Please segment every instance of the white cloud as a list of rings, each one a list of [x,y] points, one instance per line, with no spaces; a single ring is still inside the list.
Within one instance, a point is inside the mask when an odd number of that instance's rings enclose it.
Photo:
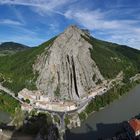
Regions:
[[[27,45],[32,47],[37,46],[43,42],[45,42],[47,38],[45,39],[40,38],[37,36],[26,35],[20,34],[22,35],[14,35],[6,37],[4,37],[0,35],[0,42],[7,42],[12,41]]]
[[[5,36],[2,34],[0,34],[0,42],[4,42],[11,41],[17,42],[27,45],[31,46],[30,45],[32,44],[32,46],[35,46],[40,44],[48,39],[49,38],[44,38],[46,37],[44,34],[44,37],[42,37],[39,35],[38,34],[38,33],[33,31],[29,29],[27,29],[23,26],[13,26],[15,27],[11,27],[15,30],[11,30],[11,32],[9,36]]]
[[[49,30],[54,33],[58,33],[59,32],[59,28],[60,28],[58,23],[53,23],[52,25],[52,22],[49,26]]]
[[[117,20],[117,19],[115,20],[107,19],[107,15],[99,10],[89,11],[90,10],[85,10],[81,9],[83,10],[69,10],[64,14],[65,16],[66,17],[70,19],[74,19],[77,23],[79,23],[85,27],[91,30],[97,30],[114,29],[119,29],[123,27],[127,27],[131,25],[131,24],[140,23],[139,21],[129,20]]]
[[[26,23],[26,22],[23,15],[22,14],[19,10],[17,10],[15,6],[11,6],[10,8],[11,8],[15,15],[18,20],[25,25]]]
[[[37,12],[42,15],[42,14],[46,14],[47,10],[49,12],[56,13],[62,15],[64,14],[59,11],[56,10],[58,9],[65,5],[66,4],[71,3],[71,1],[67,0],[0,0],[0,4],[4,4],[15,5],[20,5],[25,6],[32,7],[32,9],[36,12]]]
[[[15,20],[7,19],[1,19],[0,22],[0,24],[5,24],[12,25],[16,25],[14,26],[21,25],[19,26],[24,25],[20,22]]]
[[[99,10],[91,10],[93,11],[80,9],[79,10],[75,9],[70,9],[64,13],[65,17],[76,21],[78,24],[94,32],[95,31],[97,31],[97,33],[100,37],[101,33],[107,41],[113,41],[117,43],[131,45],[129,46],[136,47],[139,49],[140,49],[140,29],[139,25],[138,27],[136,26],[140,24],[140,22],[139,20],[117,19],[109,19],[109,15],[107,14],[110,12],[103,12],[98,9]],[[98,33],[99,31],[99,35]]]
[[[116,6],[120,5],[120,3],[117,3],[113,9],[104,11],[102,11],[99,9],[93,10],[85,9],[81,8],[82,6],[71,5],[72,7],[69,6],[70,4],[75,2],[77,0],[71,0],[73,1],[67,0],[0,0],[0,4],[19,5],[23,6],[27,6],[33,10],[35,12],[36,12],[41,15],[47,15],[56,13],[64,16],[68,19],[71,19],[79,25],[80,25],[94,32],[96,32],[97,37],[103,36],[102,40],[103,39],[107,39],[106,40],[122,44],[126,44],[140,49],[140,26],[140,22],[139,20],[123,19],[125,18],[121,19],[118,18],[120,14],[121,13],[117,14],[118,10]],[[19,15],[17,14],[19,22],[17,21],[11,21],[11,24],[16,25],[20,25],[24,23],[24,19]],[[49,30],[54,31],[58,28],[59,28],[56,23],[53,23],[49,25]],[[122,13],[122,15],[127,13],[134,15],[135,9],[130,9],[132,10],[124,10],[125,13]],[[5,21],[5,25],[6,23],[10,23],[10,21]],[[0,23],[4,23],[4,21],[0,21]]]
[[[106,38],[110,41],[116,42],[122,44],[128,45],[135,48],[140,49],[140,37],[139,39],[140,33],[136,31],[134,30],[136,29],[132,30],[134,29],[129,29],[126,31],[124,31],[120,29],[119,31],[115,31],[109,34],[112,34]]]

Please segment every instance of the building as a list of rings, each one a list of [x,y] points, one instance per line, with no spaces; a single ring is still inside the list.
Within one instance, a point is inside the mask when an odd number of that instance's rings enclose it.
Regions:
[[[46,102],[50,101],[49,97],[46,95],[41,95],[39,100],[42,101],[46,101]]]
[[[58,101],[60,102],[56,101],[50,102],[50,98],[46,95],[44,95],[39,91],[31,91],[25,88],[26,89],[21,90],[18,94],[18,97],[19,99],[24,101],[25,100],[26,102],[27,98],[30,102],[29,103],[31,104],[29,105],[30,104],[25,103],[27,104],[22,104],[22,110],[30,111],[31,110],[31,106],[30,105],[32,105],[37,108],[40,109],[50,110],[57,111],[71,111],[76,109],[77,107],[75,103],[68,101],[70,102],[66,101],[68,102]]]
[[[37,108],[42,108],[43,109],[57,111],[63,111],[61,112],[66,111],[71,111],[76,109],[76,105],[72,103],[68,102],[67,103],[57,102],[53,102],[41,101],[37,101],[35,105],[36,105]]]
[[[48,105],[47,102],[41,101],[37,101],[35,105],[36,105],[37,108],[46,109],[48,109]]]
[[[32,112],[30,111],[34,108],[32,106],[26,103],[25,103],[21,105],[21,109],[24,111]]]
[[[136,119],[132,119],[128,121],[129,124],[135,136],[136,137],[140,135],[140,120]]]
[[[18,98],[22,100],[28,100],[26,99],[30,100],[30,103],[33,103],[37,101],[38,100],[40,100],[40,96],[42,95],[40,91],[31,91],[25,88],[18,93]]]

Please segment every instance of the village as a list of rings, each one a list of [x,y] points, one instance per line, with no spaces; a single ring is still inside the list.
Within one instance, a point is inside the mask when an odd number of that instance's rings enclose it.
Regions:
[[[21,109],[24,111],[30,112],[34,109],[38,110],[54,112],[72,112],[84,110],[84,109],[88,104],[93,99],[97,96],[100,96],[107,92],[108,90],[114,86],[114,83],[119,84],[120,84],[123,78],[123,74],[121,71],[117,76],[117,77],[111,80],[104,80],[101,84],[97,85],[96,86],[96,87],[88,91],[87,95],[80,98],[81,99],[76,101],[70,100],[59,100],[56,98],[52,98],[42,92],[43,91],[37,90],[29,90],[25,88],[18,92],[18,96],[16,98],[15,94],[0,84],[0,89],[4,91],[17,100],[21,103]]]
[[[121,72],[113,79],[108,81],[106,80],[103,81],[102,84],[96,86],[95,88],[88,92],[87,96],[81,98],[80,101],[62,101],[55,99],[57,100],[52,99],[46,95],[44,95],[41,91],[37,90],[35,91],[31,91],[25,88],[18,93],[18,98],[21,102],[22,100],[21,109],[29,112],[33,109],[35,108],[35,109],[58,112],[68,112],[75,111],[80,109],[81,111],[81,108],[85,108],[91,100],[95,98],[95,96],[100,96],[107,92],[108,90],[114,86],[114,82],[119,84],[122,80],[123,78],[123,72]]]
[[[52,100],[51,98],[46,95],[45,95],[40,91],[31,91],[25,88],[26,89],[21,90],[18,94],[18,99],[22,101],[21,108],[22,110],[27,111],[29,112],[35,108],[37,109],[44,110],[59,112],[65,112],[74,111],[78,109],[79,105],[77,102],[71,101],[59,101],[56,99],[57,100]],[[87,101],[93,98],[95,98],[96,95],[102,95],[105,91],[106,93],[106,87],[102,87],[101,89],[101,87],[97,89],[86,97],[84,97],[81,101],[81,103]]]
[[[21,105],[21,109],[29,112],[34,108],[42,109],[43,110],[58,111],[63,112],[67,111],[74,110],[76,109],[76,105],[74,103],[70,102],[58,101],[60,102],[56,101],[58,100],[52,101],[51,100],[47,95],[43,95],[40,91],[29,91],[28,89],[24,89],[18,93],[18,98],[24,102]]]

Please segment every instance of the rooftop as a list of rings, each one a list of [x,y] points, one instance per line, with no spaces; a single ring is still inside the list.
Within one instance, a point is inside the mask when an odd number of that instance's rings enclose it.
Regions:
[[[28,108],[32,108],[32,106],[26,103],[24,103],[23,102],[22,107]]]
[[[39,91],[31,91],[25,88],[19,92],[18,95],[21,95],[26,97],[33,98],[30,96],[41,96],[43,94]]]
[[[129,122],[129,124],[132,128],[134,131],[134,132],[139,131],[140,131],[140,121],[137,119],[131,119]]]

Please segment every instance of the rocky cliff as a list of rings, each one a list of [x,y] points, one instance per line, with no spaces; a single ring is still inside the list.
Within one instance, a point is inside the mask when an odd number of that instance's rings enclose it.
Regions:
[[[7,55],[3,57],[0,57],[0,81],[4,87],[6,87],[12,91],[17,93],[23,89],[26,88],[30,90],[36,90],[36,88],[43,91],[45,95],[46,94],[54,99],[56,97],[59,99],[78,100],[83,97],[87,95],[89,90],[98,84],[104,79],[109,80],[114,79],[122,70],[124,74],[124,82],[129,82],[129,79],[139,73],[140,73],[140,51],[130,47],[100,40],[96,38],[91,36],[87,30],[81,30],[74,26],[69,26],[63,33],[56,37],[54,37],[36,47],[33,47],[24,51],[17,52],[14,54]],[[37,71],[38,75],[35,75]]]
[[[38,57],[34,65],[34,70],[38,72],[39,74],[36,83],[37,88],[42,91],[46,94],[53,99],[56,98],[60,99],[73,100],[78,100],[87,95],[89,90],[96,86],[99,82],[104,80],[104,78],[101,74],[96,64],[92,58],[91,60],[90,50],[88,49],[92,48],[92,45],[85,40],[84,37],[88,38],[90,37],[89,33],[85,30],[80,29],[75,26],[70,26],[54,40],[50,47],[46,47],[46,48],[44,52],[40,55]]]

